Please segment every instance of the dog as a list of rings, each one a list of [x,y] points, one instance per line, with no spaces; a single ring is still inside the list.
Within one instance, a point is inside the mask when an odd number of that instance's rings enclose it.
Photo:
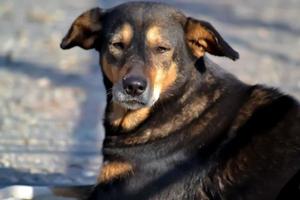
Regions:
[[[237,60],[240,55],[222,37],[210,23],[186,16],[178,10],[166,4],[150,2],[128,2],[107,10],[95,8],[85,12],[76,19],[61,43],[61,48],[66,49],[78,46],[84,49],[94,49],[99,52],[100,64],[103,75],[107,98],[104,122],[106,134],[103,146],[104,163],[97,183],[88,198],[89,200],[112,199],[191,200],[195,199],[208,200],[241,200],[299,199],[300,141],[300,107],[297,100],[272,88],[261,85],[247,85],[206,58],[205,53]]]

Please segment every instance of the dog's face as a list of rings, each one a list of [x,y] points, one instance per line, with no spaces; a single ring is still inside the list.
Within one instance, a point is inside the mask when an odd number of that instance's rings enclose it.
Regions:
[[[170,93],[178,81],[182,78],[182,74],[185,70],[183,65],[203,56],[206,51],[214,55],[226,56],[234,60],[238,58],[238,54],[229,46],[209,23],[185,17],[182,13],[171,7],[163,4],[155,3],[146,3],[137,2],[133,3],[127,3],[109,10],[104,11],[99,8],[92,9],[84,13],[75,20],[66,36],[63,40],[61,46],[64,50],[75,46],[79,46],[85,49],[89,49],[94,48],[100,52],[100,60],[103,72],[105,76],[112,84],[111,90],[113,101],[125,108],[135,110],[140,108],[153,106],[157,101]]]
[[[157,9],[148,9],[146,13],[144,8],[143,8],[139,7],[128,7],[114,10],[106,16],[109,20],[103,26],[102,42],[100,46],[101,64],[104,73],[113,84],[112,91],[113,100],[124,107],[130,109],[138,109],[142,107],[151,107],[159,98],[161,93],[169,89],[169,88],[176,79],[178,66],[175,55],[178,50],[183,43],[183,32],[180,23],[171,18],[177,16],[168,16],[158,14]]]

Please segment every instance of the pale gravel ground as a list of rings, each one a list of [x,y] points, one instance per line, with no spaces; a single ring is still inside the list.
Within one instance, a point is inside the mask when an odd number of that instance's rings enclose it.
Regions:
[[[67,51],[59,50],[59,43],[74,18],[87,9],[96,5],[96,0],[90,1],[54,0],[48,1],[28,0],[24,1],[10,0],[1,0],[0,5],[0,145],[0,185],[15,184],[50,185],[62,185],[89,184],[93,183],[101,161],[100,150],[103,133],[101,125],[102,112],[105,105],[105,99],[102,82],[97,64],[97,55],[77,48]],[[279,87],[284,91],[300,99],[300,22],[300,1],[294,0],[272,0],[264,1],[256,0],[244,2],[240,0],[206,1],[191,0],[185,1],[165,1],[171,3],[183,10],[189,15],[210,21],[215,27],[234,48],[240,52],[241,59],[235,62],[226,59],[209,56],[210,58],[248,83],[262,83],[275,87]],[[123,1],[112,1],[100,0],[101,7],[107,8]]]
[[[0,99],[0,185],[13,184],[38,184],[48,185],[81,184],[94,183],[96,174],[99,168],[101,160],[100,156],[101,138],[100,134],[95,134],[101,132],[101,114],[104,107],[105,97],[103,93],[102,82],[96,60],[90,53],[77,49],[66,51],[60,50],[59,43],[72,22],[82,11],[94,6],[97,1],[80,1],[75,4],[72,0],[64,1],[57,0],[45,1],[30,0],[26,1],[16,1],[6,0],[0,2],[0,24],[2,28],[0,38]]]

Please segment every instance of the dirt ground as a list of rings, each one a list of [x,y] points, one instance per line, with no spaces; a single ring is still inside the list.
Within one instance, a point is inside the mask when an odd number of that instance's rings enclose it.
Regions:
[[[105,101],[97,54],[92,51],[84,51],[78,48],[67,51],[60,50],[59,44],[73,19],[81,13],[89,8],[99,5],[105,9],[124,1],[110,0],[90,1],[54,0],[49,1],[31,0],[22,1],[14,0],[1,0],[0,5],[0,134],[0,186],[21,184],[38,185],[72,185],[93,184],[101,162],[100,150],[103,137],[103,130],[101,122]],[[214,61],[233,73],[247,83],[261,83],[275,87],[300,99],[300,23],[296,23],[300,17],[300,0],[268,0],[264,1],[256,0],[246,2],[241,0],[206,1],[202,0],[170,0],[165,2],[170,3],[183,10],[188,15],[209,21],[240,54],[240,60],[233,62],[227,59],[208,56]]]

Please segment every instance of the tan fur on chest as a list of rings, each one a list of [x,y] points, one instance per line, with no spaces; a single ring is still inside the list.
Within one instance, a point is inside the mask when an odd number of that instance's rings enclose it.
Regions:
[[[126,109],[115,103],[113,103],[112,107],[112,111],[109,115],[109,119],[113,126],[118,127],[120,127],[128,131],[133,129],[148,117],[150,110],[149,108],[143,108],[136,110],[134,110],[130,111]]]
[[[124,162],[113,161],[113,162],[104,163],[100,174],[98,177],[97,181],[101,183],[106,183],[115,179],[119,178],[124,177],[132,173],[133,173],[133,167],[130,163]]]

